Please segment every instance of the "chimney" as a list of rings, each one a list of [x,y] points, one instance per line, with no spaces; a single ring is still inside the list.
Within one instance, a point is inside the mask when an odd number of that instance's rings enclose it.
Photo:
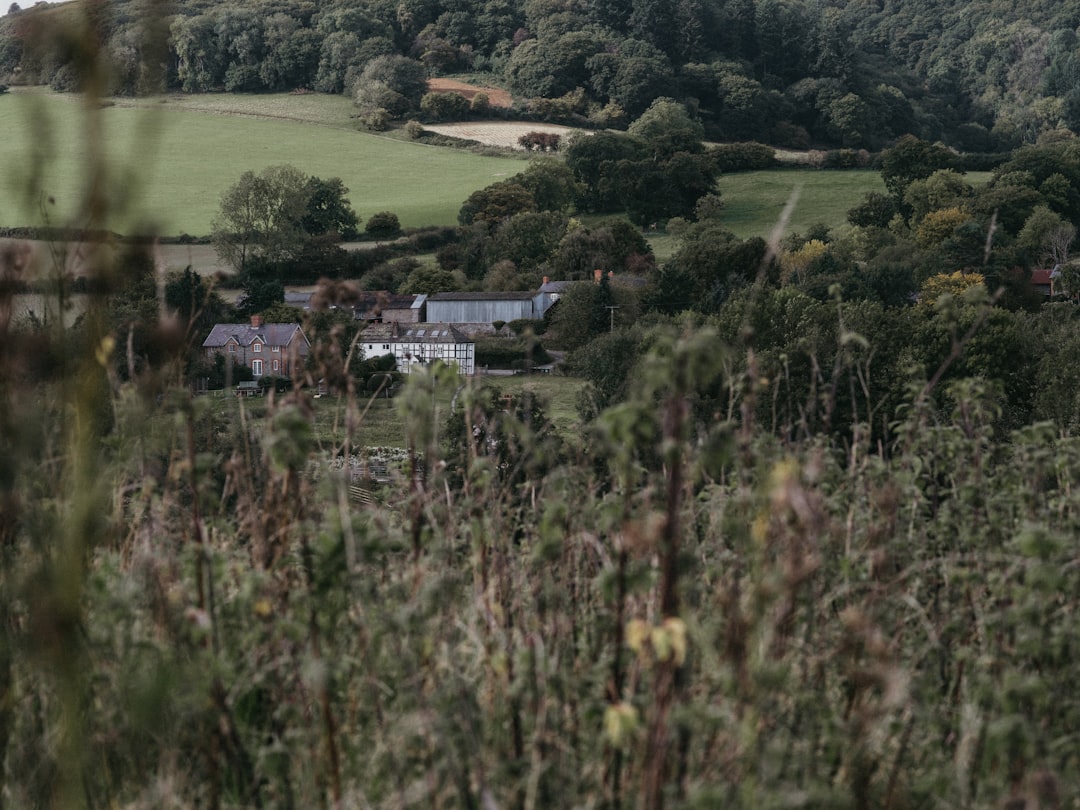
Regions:
[[[609,280],[613,280],[615,276],[615,274],[613,270],[609,270],[608,275]]]
[[[545,276],[542,277],[542,284],[545,285],[549,283],[549,277],[545,275]]]
[[[598,268],[594,270],[594,284],[600,284],[602,277],[602,269]]]
[[[263,319],[261,315],[252,315],[250,321],[251,319],[251,325],[253,328],[257,328],[261,327],[263,323]]]

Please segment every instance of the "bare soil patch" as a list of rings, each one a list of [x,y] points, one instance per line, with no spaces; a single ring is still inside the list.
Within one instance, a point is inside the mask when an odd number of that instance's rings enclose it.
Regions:
[[[428,89],[433,92],[453,92],[463,96],[471,101],[476,94],[481,92],[487,95],[491,106],[503,108],[509,108],[512,103],[512,97],[507,91],[500,88],[472,85],[457,80],[442,78],[433,78],[428,80]]]
[[[529,122],[462,122],[458,123],[424,125],[426,130],[451,137],[472,140],[486,145],[514,149],[523,149],[517,142],[520,137],[531,132],[541,132],[558,134],[564,138],[569,134],[584,131],[575,128],[558,125]]]

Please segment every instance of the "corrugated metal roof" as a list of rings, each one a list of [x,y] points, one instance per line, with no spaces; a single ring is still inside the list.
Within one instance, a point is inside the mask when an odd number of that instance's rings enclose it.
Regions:
[[[531,300],[536,293],[525,291],[513,291],[509,292],[450,292],[433,294],[428,297],[428,302],[453,301],[512,301]]]

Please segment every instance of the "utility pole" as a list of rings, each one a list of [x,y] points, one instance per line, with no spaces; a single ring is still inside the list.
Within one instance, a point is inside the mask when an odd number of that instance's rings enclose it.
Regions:
[[[610,324],[609,331],[613,331],[614,321],[614,311],[620,307],[616,305],[607,305],[605,306],[610,312]]]

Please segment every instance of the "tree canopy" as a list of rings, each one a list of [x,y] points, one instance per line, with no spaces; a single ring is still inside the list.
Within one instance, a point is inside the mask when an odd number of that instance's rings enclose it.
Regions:
[[[1075,55],[1080,2],[1009,4],[947,0],[878,4],[870,14],[864,2],[807,0],[683,0],[666,4],[648,0],[589,0],[570,7],[558,2],[509,3],[502,0],[444,2],[347,0],[317,5],[306,0],[178,1],[165,29],[145,24],[138,0],[114,0],[100,17],[102,39],[114,63],[113,88],[120,95],[167,90],[263,92],[302,88],[353,95],[366,122],[419,112],[426,77],[447,71],[485,73],[523,99],[548,100],[576,97],[571,115],[598,123],[619,115],[635,118],[664,96],[689,106],[710,139],[754,139],[795,147],[813,144],[878,149],[905,135],[975,151],[997,151],[1036,141],[1047,133],[1080,126],[1080,59]],[[35,6],[0,18],[0,81],[48,84],[60,90],[76,90],[74,52],[43,41],[32,32],[49,9]],[[164,30],[164,42],[147,35]]]

